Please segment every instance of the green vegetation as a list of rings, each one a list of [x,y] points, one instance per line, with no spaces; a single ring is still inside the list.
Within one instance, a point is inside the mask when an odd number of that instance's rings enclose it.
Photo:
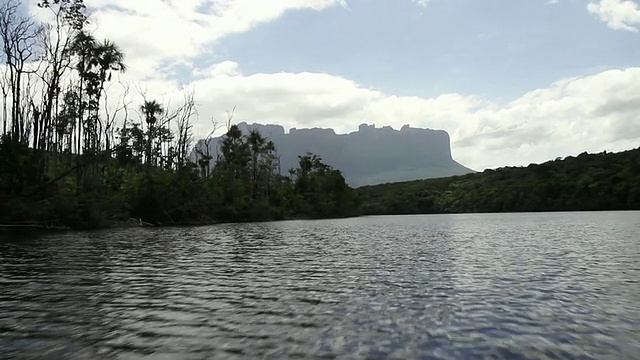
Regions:
[[[640,210],[640,148],[619,153],[581,154],[576,157],[568,157],[563,160],[550,161],[539,165],[533,164],[526,167],[509,167],[453,177],[387,184],[357,188],[356,191],[362,204],[362,212],[369,215],[390,214],[419,214],[442,213],[554,211],[605,210]]]
[[[472,171],[467,171],[454,166],[447,167],[431,166],[430,167],[417,169],[400,169],[396,171],[388,171],[379,173],[375,175],[359,179],[359,183],[365,186],[365,184],[378,184],[394,182],[399,182],[412,181],[415,179],[425,179],[440,178],[452,176],[455,174],[462,174],[469,173]]]
[[[244,134],[229,120],[218,154],[196,150],[197,158],[192,161],[192,124],[196,115],[194,93],[187,93],[182,104],[171,109],[141,94],[143,102],[136,106],[126,99],[129,87],[121,83],[124,95],[117,104],[108,104],[108,89],[117,73],[126,71],[124,55],[117,45],[107,40],[98,41],[84,30],[87,21],[82,0],[40,1],[39,6],[54,17],[53,25],[36,23],[24,15],[17,0],[10,0],[0,6],[0,38],[2,42],[0,84],[2,95],[2,127],[0,134],[0,227],[95,228],[121,225],[129,222],[162,225],[296,218],[341,217],[355,214],[357,209],[353,191],[346,184],[341,172],[323,163],[320,157],[309,153],[299,157],[299,166],[285,175],[280,174],[276,145],[256,131]],[[218,127],[215,123],[209,140]]]
[[[346,184],[341,172],[323,163],[318,155],[308,154],[299,157],[299,168],[291,169],[288,177],[277,173],[277,155],[274,144],[255,131],[244,137],[234,124],[224,137],[216,164],[211,166],[211,156],[203,153],[197,164],[186,160],[179,162],[172,150],[165,153],[151,150],[159,148],[159,141],[152,134],[159,130],[149,123],[149,130],[143,132],[138,124],[121,131],[138,133],[134,136],[122,135],[119,143],[110,154],[83,154],[59,153],[35,150],[5,134],[0,140],[0,224],[7,226],[26,226],[92,228],[120,225],[133,218],[157,225],[198,224],[226,221],[271,220],[277,219],[339,217],[355,215],[357,210],[354,193]]]

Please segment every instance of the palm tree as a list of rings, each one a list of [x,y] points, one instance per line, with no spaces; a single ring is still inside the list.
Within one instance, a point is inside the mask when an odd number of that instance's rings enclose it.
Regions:
[[[93,36],[83,31],[79,31],[74,37],[70,49],[72,53],[78,56],[78,61],[76,64],[76,69],[80,77],[78,93],[78,109],[76,149],[78,155],[81,151],[83,122],[85,109],[84,108],[84,94],[85,90],[84,82],[87,80],[93,56],[96,46],[96,41]]]
[[[118,46],[113,41],[105,40],[96,46],[95,51],[96,56],[95,59],[100,71],[100,78],[101,82],[110,81],[112,75],[111,71],[125,72],[127,70],[127,66],[123,62],[124,58],[124,54]]]
[[[124,58],[124,54],[116,44],[108,40],[104,40],[103,42],[94,47],[94,51],[93,66],[97,67],[99,79],[99,88],[96,95],[96,103],[99,105],[102,94],[104,90],[104,85],[106,81],[110,81],[112,76],[112,71],[125,72],[127,68],[123,62]],[[107,118],[107,123],[104,130],[107,150],[110,148],[110,138],[109,134],[112,123]],[[98,112],[99,106],[95,107],[95,118],[99,120]],[[100,123],[101,130],[102,132],[102,123]]]
[[[149,170],[152,162],[152,153],[151,151],[154,134],[154,125],[157,121],[157,116],[161,115],[164,111],[161,105],[155,100],[150,101],[145,101],[143,105],[142,104],[140,108],[144,115],[146,122],[148,126],[147,145],[147,167]]]
[[[150,127],[157,122],[157,116],[163,114],[164,110],[160,104],[155,100],[145,101],[143,105],[142,104],[140,108],[143,113],[145,117],[145,120]]]
[[[76,65],[76,69],[80,74],[81,78],[89,70],[93,61],[93,56],[95,52],[97,45],[96,39],[91,35],[83,31],[79,31],[74,37],[70,49],[71,53],[78,55],[79,57],[78,61]]]

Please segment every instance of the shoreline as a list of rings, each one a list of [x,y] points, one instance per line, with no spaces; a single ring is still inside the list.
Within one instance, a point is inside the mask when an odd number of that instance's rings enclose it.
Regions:
[[[160,228],[183,227],[200,227],[224,224],[259,223],[263,223],[283,221],[310,220],[325,220],[334,219],[357,218],[365,215],[361,214],[360,215],[336,217],[288,217],[276,219],[255,219],[233,220],[226,221],[222,220],[194,221],[180,223],[162,224],[154,224],[146,222],[140,219],[130,218],[129,220],[109,222],[103,226],[85,227],[73,227],[60,225],[56,226],[48,226],[34,223],[12,224],[0,224],[0,234],[23,233],[56,233],[80,231],[93,231],[115,229],[142,228]]]
[[[94,231],[116,229],[141,228],[203,227],[224,224],[263,223],[286,221],[311,220],[334,220],[365,217],[376,216],[417,216],[440,215],[461,215],[484,214],[525,214],[529,213],[533,214],[548,213],[586,213],[609,212],[636,212],[640,210],[628,209],[608,209],[606,210],[560,210],[526,211],[484,212],[449,212],[427,213],[368,214],[364,213],[358,215],[337,217],[289,217],[277,219],[249,219],[229,221],[218,220],[202,221],[193,221],[181,223],[165,224],[154,224],[143,221],[140,219],[131,218],[125,221],[115,221],[103,226],[77,228],[66,226],[48,226],[40,224],[31,224],[27,223],[21,224],[0,224],[0,235],[5,234],[38,233],[58,233],[80,231]]]

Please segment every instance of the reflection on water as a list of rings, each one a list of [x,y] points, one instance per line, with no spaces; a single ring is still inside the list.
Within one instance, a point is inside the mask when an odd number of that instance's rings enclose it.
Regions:
[[[135,358],[142,357],[187,359],[218,358],[350,357],[363,358],[598,358],[637,358],[640,350],[640,212],[515,214],[381,217],[338,220],[226,225],[192,228],[116,230],[0,240],[0,358]]]

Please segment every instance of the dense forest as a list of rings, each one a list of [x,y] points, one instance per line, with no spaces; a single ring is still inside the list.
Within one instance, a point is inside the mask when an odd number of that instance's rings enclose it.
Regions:
[[[419,214],[442,213],[492,212],[561,211],[594,210],[640,210],[640,148],[618,153],[582,154],[540,164],[532,164],[527,167],[508,167],[489,170],[479,173],[443,178],[362,187],[356,189],[364,214]]]
[[[114,102],[107,89],[116,81],[117,73],[126,71],[124,54],[114,42],[94,38],[86,29],[88,20],[83,0],[63,0],[41,1],[37,5],[53,19],[43,25],[27,15],[18,0],[9,0],[0,5],[0,38],[2,46],[0,72],[2,124],[0,136],[0,227],[95,228],[133,223],[153,225],[184,224],[294,218],[338,217],[356,214],[357,208],[353,191],[346,184],[341,172],[324,163],[318,155],[301,154],[297,168],[281,171],[276,145],[257,131],[242,133],[228,118],[219,154],[199,150],[193,158],[192,124],[198,119],[194,93],[185,92],[183,103],[170,108],[140,92],[141,104],[134,104],[127,96],[131,87],[119,81],[124,96]],[[210,137],[222,127],[214,122]]]

